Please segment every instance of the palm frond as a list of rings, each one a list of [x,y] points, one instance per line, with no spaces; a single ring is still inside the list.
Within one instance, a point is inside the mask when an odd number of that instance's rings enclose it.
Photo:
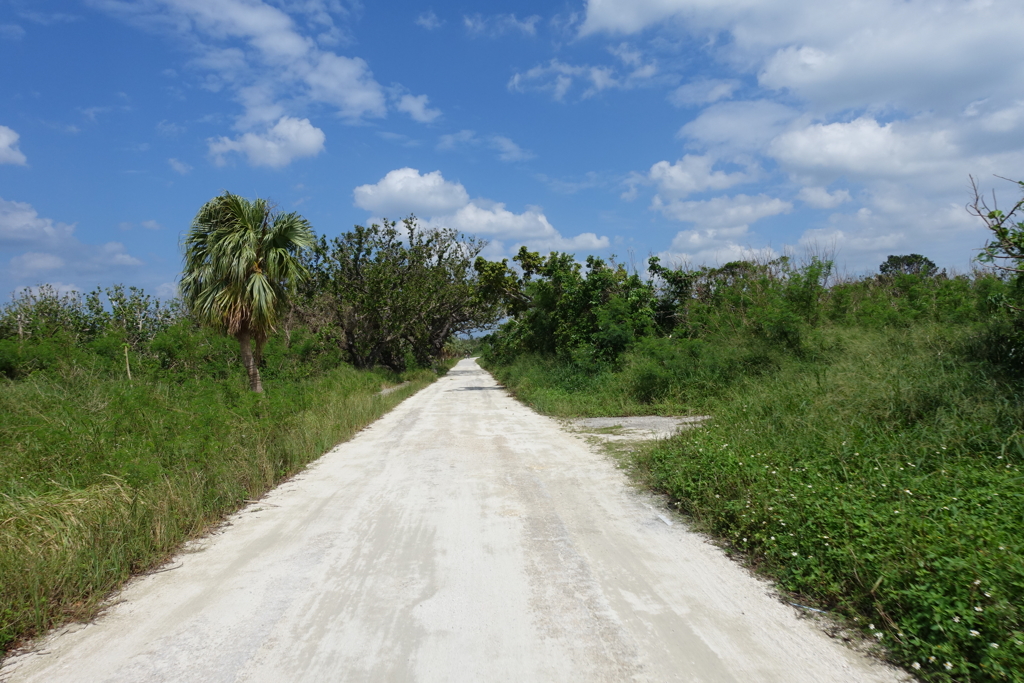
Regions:
[[[291,293],[309,275],[298,256],[315,244],[315,236],[308,222],[296,213],[274,215],[268,202],[263,199],[249,200],[227,192],[206,203],[197,214],[184,241],[184,271],[180,284],[182,299],[200,321],[233,335],[246,332],[258,340],[265,340],[274,329]]]

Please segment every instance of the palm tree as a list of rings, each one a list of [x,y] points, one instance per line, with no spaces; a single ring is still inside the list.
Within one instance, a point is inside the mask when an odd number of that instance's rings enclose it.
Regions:
[[[182,299],[199,321],[238,339],[252,391],[263,392],[258,366],[264,344],[287,306],[289,296],[309,274],[298,258],[298,253],[313,246],[315,238],[309,223],[296,213],[274,213],[267,201],[259,198],[253,201],[226,192],[204,204],[194,219],[184,242],[184,272],[179,285]]]

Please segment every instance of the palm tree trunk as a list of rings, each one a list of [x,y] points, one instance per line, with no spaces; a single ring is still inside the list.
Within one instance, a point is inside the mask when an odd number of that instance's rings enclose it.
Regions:
[[[251,341],[251,335],[247,330],[236,335],[240,345],[242,358],[248,374],[251,390],[261,394],[263,390],[258,365],[253,353]]]

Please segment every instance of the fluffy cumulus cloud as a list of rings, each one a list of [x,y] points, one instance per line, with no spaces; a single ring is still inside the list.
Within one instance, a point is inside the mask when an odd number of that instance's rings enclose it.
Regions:
[[[26,165],[27,160],[24,154],[18,149],[19,134],[10,128],[0,124],[0,164]]]
[[[444,179],[440,171],[422,173],[412,168],[401,168],[390,172],[378,182],[357,187],[353,193],[355,205],[377,216],[401,216],[414,212],[427,226],[446,227],[488,239],[491,243],[487,253],[496,257],[522,244],[527,244],[530,248],[545,251],[556,250],[583,251],[605,249],[610,245],[608,238],[591,233],[584,233],[571,237],[564,237],[550,222],[539,207],[527,207],[521,214],[510,211],[505,204],[481,198],[471,199],[463,184]]]
[[[803,0],[782,3],[768,0],[589,0],[580,34],[632,35],[658,25],[718,44],[721,56],[733,63],[753,65],[764,88],[786,89],[822,107],[837,109],[862,106],[868,102],[915,108],[946,108],[952,97],[968,101],[989,96],[995,91],[1019,91],[1024,77],[1024,43],[1019,37],[1024,18],[1024,6],[1014,0],[988,0],[979,3],[956,0],[867,0],[839,5]],[[728,33],[729,40],[714,41],[719,33]]]
[[[347,13],[342,3],[307,0],[303,2],[277,2],[257,0],[87,0],[92,5],[143,27],[172,36],[195,55],[189,65],[202,75],[202,86],[209,90],[231,92],[244,109],[234,125],[242,136],[233,139],[222,137],[210,142],[213,159],[223,158],[223,151],[241,151],[256,164],[277,166],[321,148],[315,141],[314,126],[299,131],[297,115],[312,107],[332,109],[337,116],[352,123],[388,115],[388,91],[375,78],[366,61],[358,57],[342,55],[328,48],[344,40],[344,31],[336,25],[333,16]],[[440,112],[427,106],[427,96],[404,94],[393,100],[392,107],[423,123],[436,119]],[[273,132],[282,125],[292,130]]]
[[[953,140],[951,131],[940,129],[903,131],[904,126],[897,123],[880,124],[872,118],[860,118],[851,122],[813,125],[781,134],[768,145],[768,153],[784,164],[803,169],[829,171],[838,174],[847,174],[873,178],[915,175],[933,172],[937,167],[959,162],[963,155]]]
[[[56,247],[71,240],[75,226],[56,222],[51,219],[40,217],[35,209],[30,204],[0,199],[0,248],[6,249],[32,247]]]
[[[0,284],[7,292],[19,287],[35,285],[41,282],[79,278],[107,278],[112,273],[128,273],[132,269],[144,265],[142,261],[128,253],[124,244],[117,242],[96,245],[81,243],[75,235],[75,225],[63,223],[40,216],[34,207],[24,202],[10,201],[0,198],[0,257],[8,262],[0,271]]]
[[[416,169],[406,167],[391,171],[375,184],[368,184],[357,187],[353,193],[355,206],[379,215],[398,216],[413,213],[423,217],[450,214],[469,203],[469,195],[461,183],[446,181],[439,170],[423,174]]]
[[[224,165],[229,153],[239,153],[245,155],[251,165],[278,168],[288,165],[296,158],[315,156],[324,149],[325,135],[323,131],[313,126],[308,119],[297,119],[284,116],[275,125],[260,133],[249,132],[233,139],[222,137],[208,141],[210,155],[217,165]]]
[[[708,200],[664,202],[656,197],[653,206],[673,220],[693,223],[695,228],[679,231],[675,237],[669,250],[660,255],[669,262],[705,263],[712,264],[743,258],[774,255],[775,251],[767,247],[756,248],[752,246],[754,239],[749,230],[750,225],[760,219],[789,212],[793,209],[791,203],[765,195],[750,196],[740,194],[733,196],[720,196]]]
[[[431,123],[441,116],[441,110],[428,107],[429,98],[425,95],[414,96],[408,94],[404,94],[399,97],[395,108],[409,115],[413,120],[423,123]]]
[[[1014,0],[865,0],[856,4],[832,5],[806,0],[588,0],[578,36],[618,46],[624,37],[653,51],[666,40],[697,42],[715,64],[714,77],[692,78],[668,92],[672,105],[697,110],[677,135],[691,152],[765,170],[760,177],[772,183],[772,194],[791,193],[782,200],[798,202],[795,241],[832,239],[855,267],[867,266],[886,249],[927,250],[934,259],[963,266],[983,241],[964,212],[969,174],[989,180],[993,174],[1013,176],[1024,164],[1024,29],[1024,5]],[[633,176],[659,188],[652,208],[674,218],[686,202],[672,200],[649,173]],[[684,190],[695,186],[686,170],[661,161],[662,171]],[[833,212],[827,215],[799,216],[802,207]],[[583,72],[563,70],[566,77],[580,78]]]
[[[709,155],[686,155],[675,163],[664,161],[658,162],[652,166],[648,174],[648,179],[658,186],[657,199],[661,201],[678,199],[694,193],[709,190],[720,190],[750,180],[750,176],[743,172],[728,173],[721,170],[713,170],[715,159]]]

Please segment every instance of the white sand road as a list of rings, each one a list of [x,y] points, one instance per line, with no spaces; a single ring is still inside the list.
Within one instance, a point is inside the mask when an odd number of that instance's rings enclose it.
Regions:
[[[585,442],[510,398],[473,360],[463,360],[455,369],[255,504],[231,518],[228,525],[179,555],[166,571],[136,579],[95,623],[66,628],[36,644],[36,652],[9,658],[0,671],[0,680],[14,682],[180,681],[184,682],[483,681],[809,681],[897,681],[905,676],[840,645],[769,594],[769,588],[634,491],[614,463]]]

